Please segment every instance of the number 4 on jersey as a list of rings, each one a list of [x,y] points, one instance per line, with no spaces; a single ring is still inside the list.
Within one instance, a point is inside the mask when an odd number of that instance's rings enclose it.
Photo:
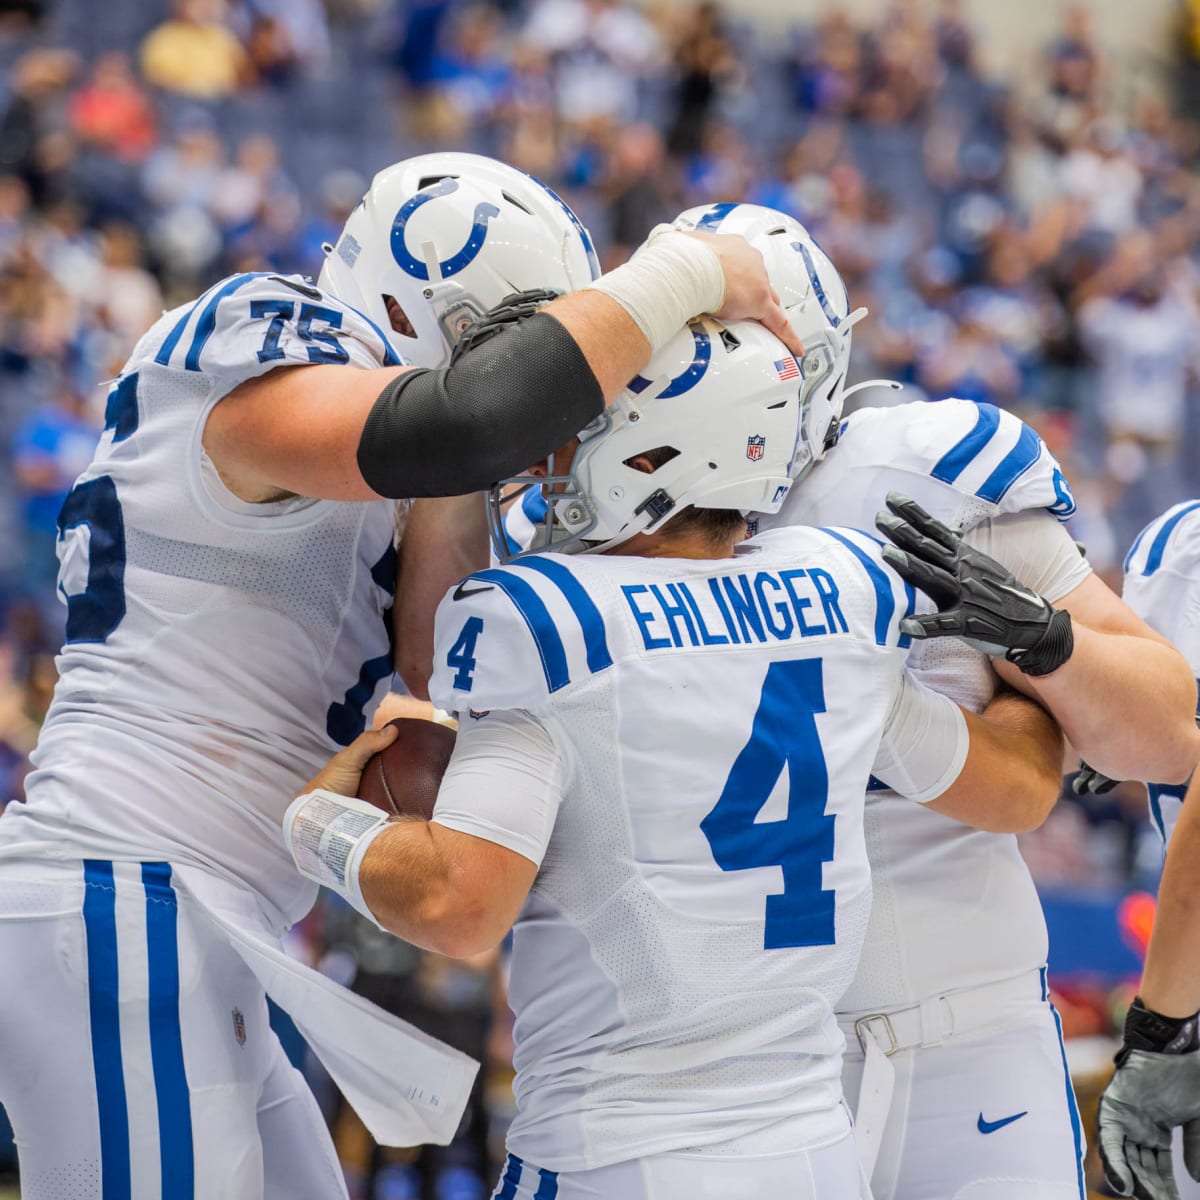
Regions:
[[[451,686],[458,691],[469,692],[473,685],[473,679],[476,662],[475,648],[478,639],[484,628],[483,618],[472,616],[465,623],[460,633],[447,654],[447,665],[456,668],[456,673]]]
[[[718,801],[700,825],[719,867],[727,872],[772,866],[782,867],[784,891],[766,897],[764,949],[828,945],[835,943],[836,894],[823,888],[823,864],[834,859],[834,816],[825,813],[828,796],[828,774],[814,716],[825,711],[821,659],[774,662],[768,670],[749,740],[735,761]],[[786,768],[788,773],[788,806],[786,820],[760,822],[756,819]]]

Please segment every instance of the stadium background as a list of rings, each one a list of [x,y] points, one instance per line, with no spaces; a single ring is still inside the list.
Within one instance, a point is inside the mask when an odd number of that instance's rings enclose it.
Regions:
[[[1168,505],[1198,492],[1200,305],[1200,124],[1200,2],[1095,0],[1091,4],[753,0],[724,5],[622,0],[11,0],[0,0],[0,795],[18,802],[29,753],[52,689],[61,613],[54,601],[55,514],[102,427],[102,388],[158,313],[236,269],[319,270],[322,252],[376,169],[415,151],[452,147],[495,154],[546,179],[576,207],[613,265],[659,220],[692,203],[745,198],[789,210],[809,225],[872,317],[856,331],[853,380],[882,375],[908,384],[906,399],[956,394],[1014,409],[1037,427],[1064,463],[1080,504],[1073,530],[1111,583],[1138,528]],[[501,961],[452,964],[408,949],[326,902],[295,936],[296,952],[487,1061],[472,1125],[447,1153],[379,1156],[315,1069],[312,1074],[360,1197],[470,1200],[483,1195],[511,1101]],[[1051,924],[1051,967],[1083,1099],[1094,1093],[1146,934],[1160,854],[1140,788],[1128,786],[1086,807],[1068,797],[1023,847],[1043,891]],[[891,394],[874,390],[854,402],[887,403]],[[0,1174],[12,1156],[0,1129]]]

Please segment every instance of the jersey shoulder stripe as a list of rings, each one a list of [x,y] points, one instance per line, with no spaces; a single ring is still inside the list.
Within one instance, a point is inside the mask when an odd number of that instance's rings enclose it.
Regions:
[[[896,615],[898,603],[896,589],[900,587],[903,597],[902,617],[912,616],[916,606],[916,593],[912,585],[889,573],[875,557],[883,543],[860,531],[825,527],[821,530],[846,548],[863,568],[876,594],[876,610],[874,633],[876,644],[881,646],[894,645],[904,649],[911,645],[911,638],[899,632],[899,619]],[[873,551],[869,552],[864,543],[872,544]]]
[[[334,296],[323,294],[298,277],[266,272],[252,272],[231,276],[210,288],[181,312],[154,353],[151,361],[159,366],[222,377],[250,378],[277,365],[352,362],[360,366],[403,366],[383,331],[372,319]],[[187,347],[180,362],[180,348],[186,341]],[[231,309],[228,301],[237,294],[237,301]]]
[[[536,556],[527,556],[517,564],[520,568],[535,571],[556,585],[570,605],[581,626],[585,642],[587,666],[593,674],[612,665],[613,659],[608,646],[603,617],[599,609],[587,591],[570,570],[559,560]]]
[[[494,584],[508,597],[528,628],[538,652],[548,691],[552,693],[571,683],[563,642],[546,606],[535,589],[525,580],[507,570],[496,568],[473,574],[469,580]]]
[[[1124,571],[1126,575],[1152,576],[1161,568],[1169,550],[1180,540],[1176,532],[1182,524],[1187,525],[1196,524],[1200,529],[1200,518],[1193,522],[1187,519],[1200,509],[1200,499],[1177,504],[1145,527],[1138,535],[1124,561]]]
[[[860,409],[842,425],[848,465],[890,466],[900,472],[928,476],[963,495],[974,497],[1002,513],[1045,507],[1063,521],[1075,512],[1075,501],[1059,465],[1036,431],[1012,414],[991,405],[951,398],[940,401],[911,403],[884,409]],[[829,457],[836,463],[843,449],[840,444]]]
[[[185,358],[184,366],[186,370],[199,371],[199,357],[216,326],[216,311],[222,299],[232,294],[256,279],[267,277],[268,273],[258,272],[232,276],[211,288],[189,307],[172,329],[154,357],[154,361],[160,365],[168,366],[183,335],[193,315],[199,310],[200,316],[194,329],[192,341]]]
[[[573,571],[556,556],[531,556],[509,566],[492,568],[469,575],[442,602],[437,613],[434,670],[429,688],[437,703],[447,709],[535,708],[557,693],[614,665],[602,610]]]

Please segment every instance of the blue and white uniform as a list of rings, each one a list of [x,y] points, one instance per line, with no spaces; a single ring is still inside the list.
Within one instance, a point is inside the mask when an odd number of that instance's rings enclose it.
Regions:
[[[0,956],[9,967],[0,986],[0,1097],[17,1131],[24,1194],[67,1200],[265,1196],[324,1197],[344,1194],[335,1158],[311,1097],[267,1026],[263,978],[290,997],[295,983],[278,954],[278,936],[311,907],[317,888],[297,873],[281,839],[280,818],[300,785],[361,731],[392,676],[389,613],[394,585],[396,508],[391,502],[335,503],[298,497],[265,504],[244,504],[225,487],[201,445],[207,415],[234,387],[276,368],[335,363],[366,368],[398,364],[380,331],[368,320],[299,278],[243,273],[162,317],[141,340],[108,394],[105,428],[94,458],[64,503],[59,525],[59,591],[68,611],[58,687],[36,751],[25,804],[10,805],[0,820]]]
[[[866,1046],[874,1039],[888,1059],[874,1052],[858,1133],[867,1159],[879,1155],[872,1179],[876,1200],[1006,1200],[1015,1195],[1064,1200],[1083,1197],[1082,1135],[1054,1014],[1044,988],[1048,936],[1036,891],[1013,836],[985,833],[903,800],[875,782],[867,797],[865,827],[875,898],[859,970],[838,1006],[848,1041],[846,1095],[858,1103]],[[858,411],[843,423],[840,441],[790,493],[779,516],[759,519],[759,526],[845,524],[870,530],[891,489],[909,495],[946,524],[972,531],[969,540],[1006,563],[1021,579],[1054,602],[1078,586],[1091,571],[1060,524],[1075,510],[1070,490],[1056,462],[1033,429],[993,406],[948,400]],[[996,679],[987,659],[954,639],[916,643],[908,666],[923,683],[972,711],[982,711],[994,693]]]
[[[541,866],[515,929],[509,996],[515,1018],[517,1114],[507,1136],[510,1157],[495,1196],[504,1200],[661,1199],[698,1195],[854,1197],[858,1194],[858,1168],[839,1080],[843,1040],[832,1008],[852,978],[868,917],[870,882],[861,824],[864,788],[872,768],[918,801],[940,795],[962,769],[967,727],[957,706],[912,683],[903,668],[908,646],[897,625],[915,603],[913,592],[882,565],[877,542],[855,531],[788,529],[743,543],[731,559],[710,560],[544,554],[471,576],[443,601],[438,613],[432,699],[460,716],[459,739],[432,820],[506,846]],[[922,754],[905,745],[900,712],[920,712]]]
[[[1190,665],[1194,676],[1200,681],[1200,500],[1187,500],[1172,507],[1141,531],[1125,559],[1123,598],[1130,608],[1182,653]],[[1166,844],[1177,820],[1187,785],[1148,785],[1152,818]]]

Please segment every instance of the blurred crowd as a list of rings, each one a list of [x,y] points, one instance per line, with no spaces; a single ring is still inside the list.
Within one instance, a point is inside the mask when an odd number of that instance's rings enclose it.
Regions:
[[[1065,465],[1081,506],[1073,531],[1111,582],[1137,529],[1172,502],[1200,492],[1197,407],[1200,330],[1200,125],[1189,116],[1200,93],[1200,2],[1181,0],[1178,35],[1155,70],[1137,69],[1107,50],[1084,5],[1065,5],[1050,43],[1024,47],[1022,77],[997,78],[982,69],[978,37],[958,0],[880,0],[875,17],[859,24],[838,5],[787,30],[758,28],[709,0],[108,0],[101,20],[86,0],[0,0],[0,800],[16,797],[52,686],[61,619],[54,601],[56,514],[102,427],[103,387],[157,314],[233,270],[319,271],[323,253],[375,170],[411,152],[450,147],[495,154],[547,180],[579,210],[611,265],[625,257],[655,223],[692,204],[743,199],[788,210],[807,224],[843,273],[853,302],[872,314],[856,328],[853,379],[898,379],[905,392],[862,391],[856,404],[958,395],[1016,410],[1036,426]],[[1120,886],[1155,875],[1141,791],[1125,789],[1090,810],[1066,804],[1027,845],[1030,862],[1050,886]],[[491,1009],[495,964],[448,973],[416,958],[402,970],[406,1002],[440,988],[480,1014]],[[464,1178],[477,1168],[451,1159],[438,1178]],[[411,1164],[390,1164],[400,1198]]]

